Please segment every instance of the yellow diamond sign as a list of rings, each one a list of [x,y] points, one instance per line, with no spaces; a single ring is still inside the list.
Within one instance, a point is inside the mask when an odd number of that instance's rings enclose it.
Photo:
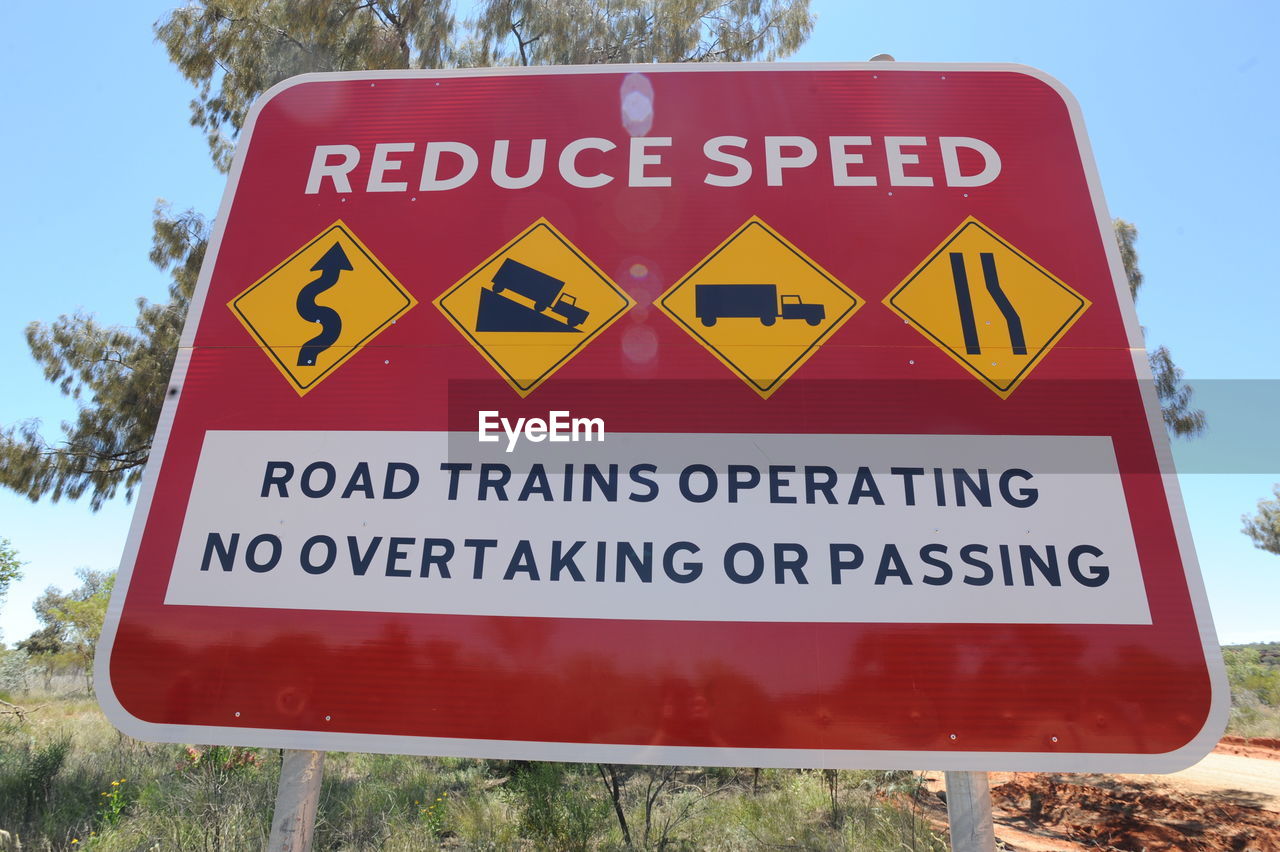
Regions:
[[[590,343],[634,305],[634,301],[545,219],[537,220],[436,299],[434,304],[520,396],[527,396]]]
[[[657,299],[655,305],[763,397],[768,398],[817,351],[820,346],[864,304],[860,298],[758,217],[752,217],[680,280]]]
[[[884,303],[1004,399],[1008,397],[1088,308],[1091,302],[972,217],[968,218],[884,299]]]
[[[336,222],[227,304],[298,393],[304,395],[343,364],[417,302],[341,220]]]

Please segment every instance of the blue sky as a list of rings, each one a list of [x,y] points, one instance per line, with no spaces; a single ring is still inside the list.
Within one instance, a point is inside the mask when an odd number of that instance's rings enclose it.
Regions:
[[[1280,418],[1280,364],[1274,343],[1280,299],[1274,255],[1275,200],[1280,197],[1280,123],[1275,110],[1280,71],[1272,40],[1280,28],[1280,6],[1270,2],[1053,3],[1001,2],[885,4],[814,0],[818,26],[796,61],[857,61],[885,51],[904,61],[1024,62],[1061,79],[1081,103],[1112,215],[1139,225],[1141,263],[1147,282],[1138,307],[1152,344],[1168,344],[1198,391],[1212,424],[1207,437],[1176,447],[1184,496],[1219,635],[1224,642],[1280,640],[1280,557],[1258,552],[1240,532],[1240,519],[1280,478],[1280,453],[1273,435]],[[38,4],[0,3],[0,103],[7,131],[0,135],[6,202],[0,206],[0,254],[5,261],[0,329],[0,425],[39,416],[53,438],[60,421],[74,416],[74,406],[44,381],[22,338],[25,324],[83,308],[107,323],[133,324],[136,297],[163,299],[167,279],[148,264],[152,209],[158,197],[212,215],[225,181],[210,165],[203,139],[188,123],[191,92],[152,39],[151,26],[173,3],[72,0],[58,22],[56,51],[49,46],[49,11]],[[6,491],[0,494],[0,536],[9,538],[29,565],[0,610],[0,638],[12,644],[37,627],[29,604],[47,585],[74,586],[77,566],[112,570],[120,558],[133,508],[118,499],[95,515],[85,503],[33,504]]]

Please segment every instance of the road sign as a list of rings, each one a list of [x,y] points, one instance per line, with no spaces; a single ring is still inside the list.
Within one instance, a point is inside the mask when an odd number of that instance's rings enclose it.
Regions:
[[[755,391],[767,400],[862,304],[855,294],[756,216],[751,218],[658,299],[656,304],[714,356],[741,377]]]
[[[546,220],[541,218],[493,254],[435,301],[437,306],[476,349],[521,396],[527,396],[631,308],[635,302]]]
[[[1021,66],[861,65],[647,66],[316,75],[288,81],[264,96],[248,118],[190,313],[98,658],[99,696],[114,723],[140,738],[274,746],[616,762],[794,766],[1163,771],[1191,763],[1210,748],[1225,721],[1224,678],[1131,301],[1075,103],[1052,79]]]
[[[886,304],[999,395],[1006,398],[1089,307],[1089,301],[970,216],[903,283],[884,299]]]
[[[229,307],[300,395],[306,393],[416,304],[415,300],[341,222],[337,221],[230,302]]]

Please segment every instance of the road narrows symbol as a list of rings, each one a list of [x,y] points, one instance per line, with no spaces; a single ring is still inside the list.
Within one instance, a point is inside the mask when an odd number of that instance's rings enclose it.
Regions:
[[[1090,306],[1089,301],[973,217],[969,217],[922,261],[918,267],[884,299],[883,303],[1004,399],[1009,396]],[[980,267],[985,288],[972,291],[969,270]]]
[[[1027,349],[1020,316],[1000,286],[993,253],[981,251],[980,258],[987,290],[1003,317],[1008,328],[1010,343],[1013,354],[1026,355]],[[982,354],[972,300],[969,287],[963,252],[950,252],[949,254],[966,354],[973,355]]]

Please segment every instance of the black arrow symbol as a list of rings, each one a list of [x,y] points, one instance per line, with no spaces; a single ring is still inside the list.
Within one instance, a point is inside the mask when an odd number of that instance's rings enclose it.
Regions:
[[[315,304],[315,299],[323,292],[336,284],[342,272],[354,269],[339,243],[335,243],[316,263],[310,271],[320,271],[321,275],[302,288],[297,296],[296,307],[298,314],[306,321],[319,323],[323,326],[321,332],[301,347],[297,362],[298,366],[314,366],[319,355],[335,343],[342,330],[341,316],[332,308]]]

